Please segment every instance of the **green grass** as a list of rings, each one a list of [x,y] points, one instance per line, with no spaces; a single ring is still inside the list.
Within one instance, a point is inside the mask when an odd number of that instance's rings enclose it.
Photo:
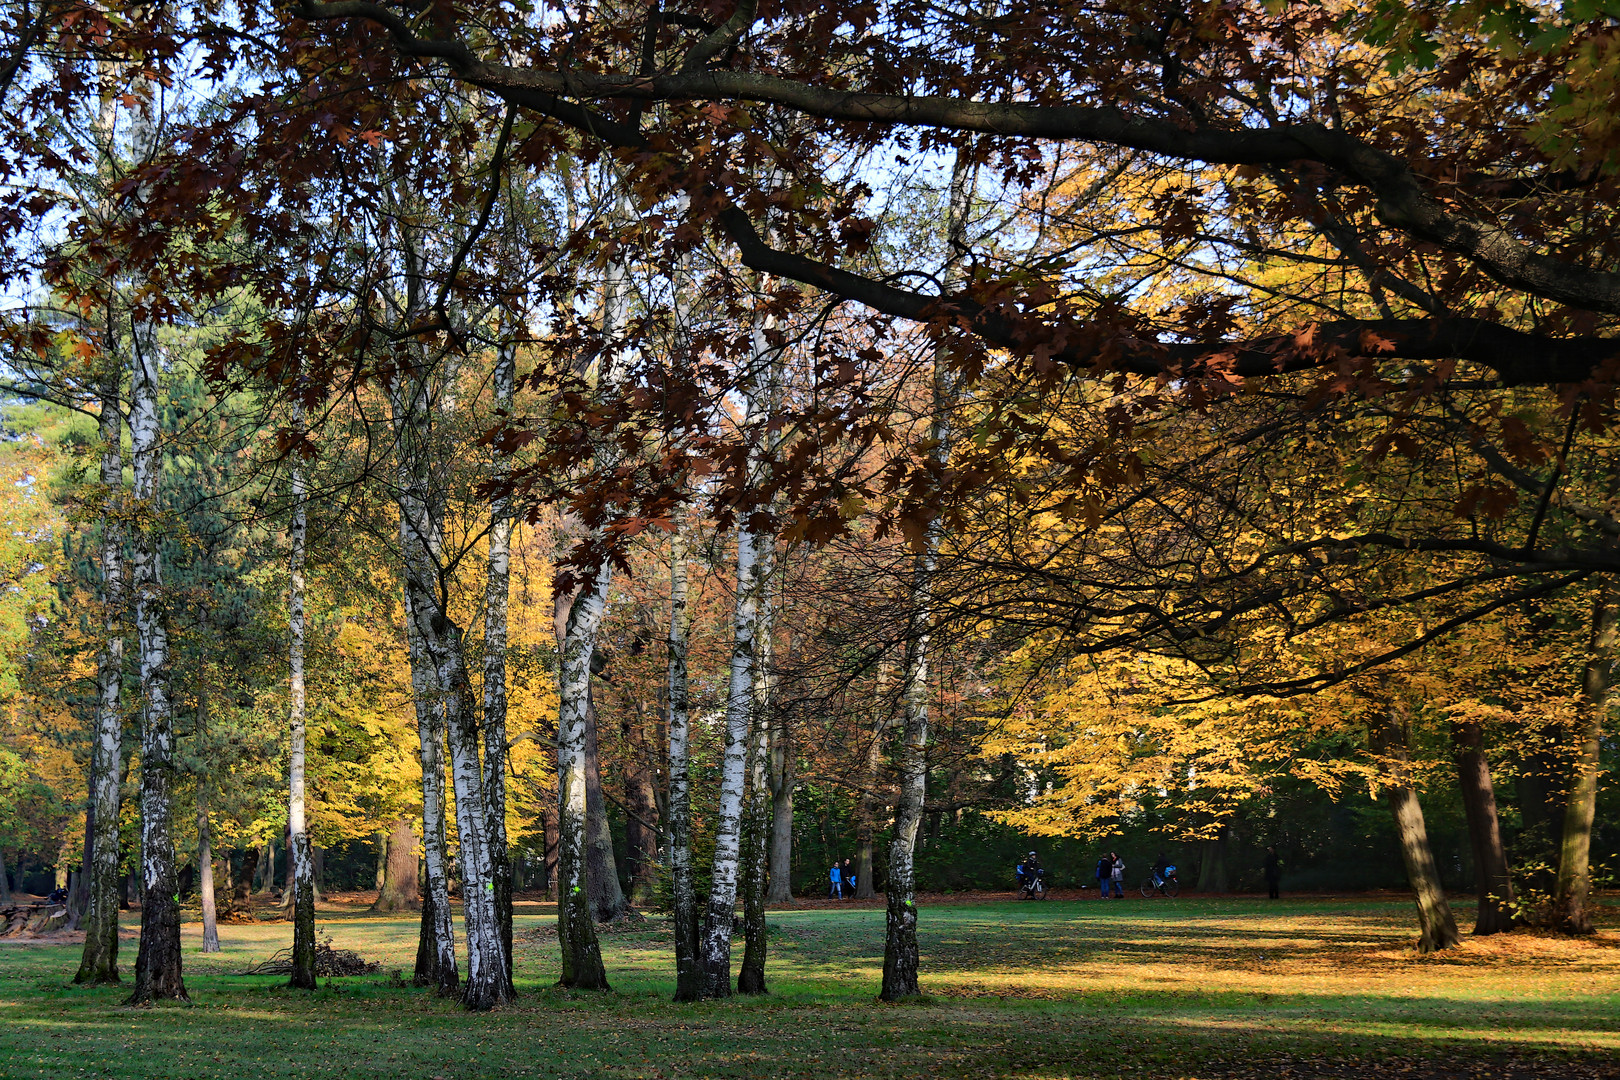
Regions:
[[[520,908],[516,964],[521,1000],[512,1008],[477,1016],[390,979],[414,958],[416,920],[369,918],[357,910],[322,910],[319,933],[384,964],[382,976],[332,980],[313,993],[287,990],[280,979],[233,975],[287,944],[287,923],[222,926],[223,953],[203,956],[196,924],[185,926],[187,980],[194,1007],[124,1008],[121,989],[72,987],[79,948],[72,945],[0,945],[0,1077],[282,1078],[689,1077],[1040,1077],[1145,1075],[1175,1077],[1296,1074],[1368,1077],[1396,1067],[1437,1075],[1620,1074],[1620,937],[1612,929],[1585,943],[1522,933],[1468,944],[1454,954],[1424,959],[1411,951],[1411,907],[1395,900],[1181,901],[997,903],[927,906],[921,916],[925,1001],[901,1007],[878,1004],[883,912],[869,907],[772,912],[769,997],[692,1005],[672,1004],[672,945],[667,926],[603,938],[613,994],[571,994],[553,989],[558,955],[547,909]],[[126,980],[136,942],[126,941]]]

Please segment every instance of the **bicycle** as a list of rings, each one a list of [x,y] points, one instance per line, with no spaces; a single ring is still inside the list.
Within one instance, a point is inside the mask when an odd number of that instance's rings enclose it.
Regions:
[[[1179,894],[1179,882],[1175,866],[1168,866],[1165,871],[1163,878],[1159,879],[1156,875],[1152,875],[1141,884],[1140,892],[1144,898],[1151,898],[1160,894],[1173,898]]]
[[[1023,876],[1022,881],[1019,887],[1020,899],[1028,899],[1045,900],[1047,896],[1044,882],[1045,870],[1041,868],[1032,875],[1027,874]]]

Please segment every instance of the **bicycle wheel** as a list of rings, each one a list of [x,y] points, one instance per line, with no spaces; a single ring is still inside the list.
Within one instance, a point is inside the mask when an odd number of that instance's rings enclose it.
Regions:
[[[1151,878],[1146,880],[1142,883],[1140,888],[1141,894],[1144,898],[1151,898],[1154,894],[1154,886]]]
[[[1033,898],[1043,901],[1047,898],[1046,888],[1041,880],[1037,880],[1034,884],[1032,892]]]
[[[1166,895],[1173,898],[1177,896],[1179,892],[1179,883],[1173,879],[1166,882],[1163,888]]]

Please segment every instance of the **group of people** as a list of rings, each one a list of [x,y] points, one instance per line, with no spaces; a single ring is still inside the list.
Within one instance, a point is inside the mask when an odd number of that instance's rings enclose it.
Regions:
[[[841,863],[834,861],[829,870],[830,888],[827,898],[836,899],[855,896],[857,881],[857,873],[850,859],[846,858]]]
[[[1123,878],[1125,863],[1115,852],[1109,852],[1100,857],[1097,863],[1095,873],[1101,898],[1109,899],[1111,887],[1113,897],[1120,898],[1124,897]]]

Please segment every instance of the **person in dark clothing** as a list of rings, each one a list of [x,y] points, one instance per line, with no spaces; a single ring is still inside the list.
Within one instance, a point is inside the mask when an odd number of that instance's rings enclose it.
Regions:
[[[1163,884],[1166,872],[1170,864],[1166,855],[1161,851],[1158,855],[1152,869],[1153,881],[1156,886]]]
[[[855,895],[857,884],[857,875],[850,859],[846,858],[842,865],[842,874],[844,890],[852,899]]]
[[[1280,862],[1274,845],[1268,845],[1267,852],[1264,862],[1264,874],[1269,892],[1269,897],[1273,899],[1279,898],[1280,875]]]
[[[1112,854],[1106,854],[1099,858],[1095,871],[1095,875],[1098,881],[1099,893],[1100,898],[1107,899],[1109,895],[1109,883],[1112,873],[1113,858]]]

